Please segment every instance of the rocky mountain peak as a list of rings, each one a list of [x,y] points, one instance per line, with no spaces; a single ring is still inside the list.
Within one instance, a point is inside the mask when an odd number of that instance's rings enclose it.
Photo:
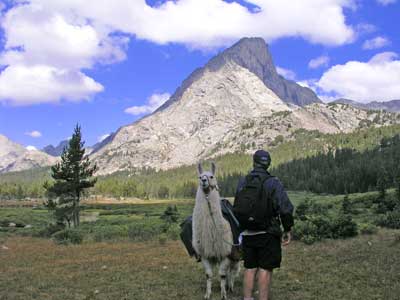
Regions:
[[[211,70],[217,70],[229,61],[232,61],[247,69],[258,77],[264,82],[264,78],[274,78],[278,76],[272,57],[269,51],[268,46],[262,38],[242,38],[241,40],[212,59],[209,62],[206,66]]]
[[[193,83],[202,78],[206,71],[216,72],[228,64],[232,62],[248,70],[255,75],[264,83],[266,87],[273,91],[277,96],[285,102],[299,106],[304,106],[313,103],[321,103],[321,101],[314,92],[310,89],[299,85],[293,81],[287,80],[277,73],[272,57],[269,50],[268,46],[262,38],[252,37],[247,37],[241,39],[231,47],[226,49],[209,61],[204,67],[196,69],[182,84],[165,104],[155,111],[157,112],[162,111],[175,102],[180,100],[185,91],[192,86]]]

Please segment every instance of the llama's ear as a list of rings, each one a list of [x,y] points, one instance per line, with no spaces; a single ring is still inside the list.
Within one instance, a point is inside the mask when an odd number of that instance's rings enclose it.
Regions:
[[[211,168],[212,174],[214,174],[215,176],[216,170],[216,164],[213,162],[211,162]]]
[[[198,162],[198,173],[200,176],[203,172],[203,169],[200,162],[199,164]]]

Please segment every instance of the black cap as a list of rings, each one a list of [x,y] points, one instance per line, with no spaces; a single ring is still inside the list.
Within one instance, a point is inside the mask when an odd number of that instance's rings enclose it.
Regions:
[[[265,167],[266,168],[268,168],[271,162],[271,158],[270,154],[266,151],[262,150],[258,150],[254,153],[253,158],[253,162],[261,165]]]

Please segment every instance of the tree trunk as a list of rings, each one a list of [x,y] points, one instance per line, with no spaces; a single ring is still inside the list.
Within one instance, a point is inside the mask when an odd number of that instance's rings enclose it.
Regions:
[[[73,201],[73,211],[72,216],[74,228],[75,227],[79,226],[77,224],[76,212],[77,208],[77,202],[75,198]]]
[[[81,225],[80,224],[80,193],[78,190],[77,195],[77,205],[76,210],[77,226]]]

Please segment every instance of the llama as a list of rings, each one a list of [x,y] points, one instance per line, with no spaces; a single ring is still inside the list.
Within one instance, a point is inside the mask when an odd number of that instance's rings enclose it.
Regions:
[[[199,185],[196,196],[195,206],[193,213],[193,240],[192,244],[195,251],[201,258],[207,276],[205,299],[210,299],[211,295],[213,268],[215,265],[219,265],[219,270],[221,293],[221,299],[227,299],[226,285],[231,292],[233,289],[234,281],[239,272],[239,261],[232,258],[233,238],[230,225],[223,217],[220,204],[220,196],[218,190],[217,181],[215,177],[216,166],[213,162],[211,172],[203,172],[201,164],[198,165]]]

